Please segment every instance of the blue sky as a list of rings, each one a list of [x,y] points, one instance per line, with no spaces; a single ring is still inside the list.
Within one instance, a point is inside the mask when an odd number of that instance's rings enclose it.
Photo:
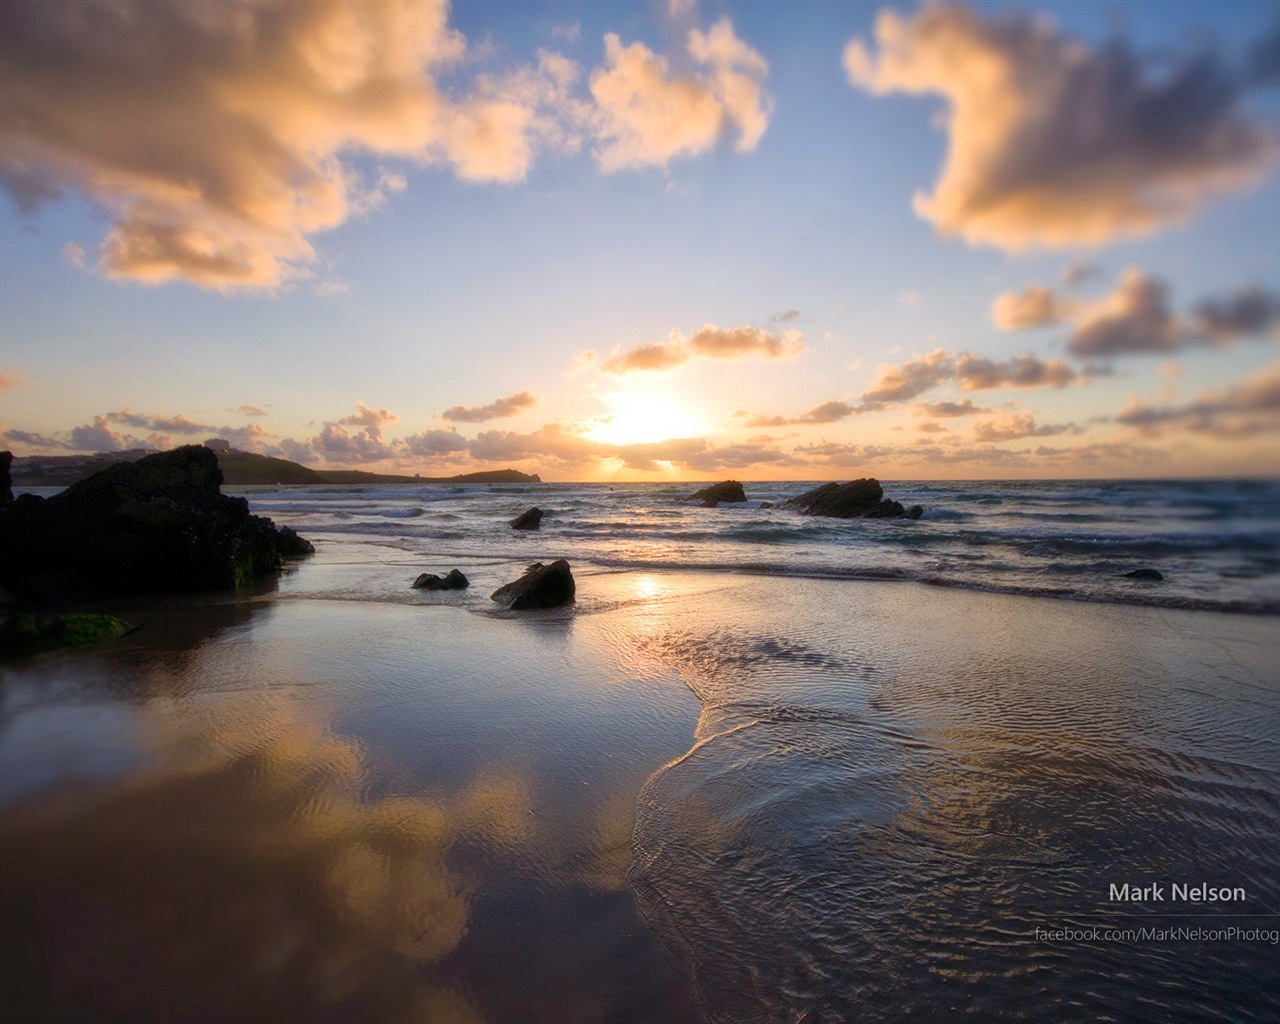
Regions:
[[[1280,472],[1280,286],[1276,5],[1252,3],[1012,5],[498,3],[284,5],[277,17],[154,2],[99,7],[77,1],[9,5],[0,68],[0,183],[11,199],[0,212],[0,441],[18,454],[180,444],[220,433],[240,446],[318,464],[439,473],[511,464],[550,479],[1103,476]]]

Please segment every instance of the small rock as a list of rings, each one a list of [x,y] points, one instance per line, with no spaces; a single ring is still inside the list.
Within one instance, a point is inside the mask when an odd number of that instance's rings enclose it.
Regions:
[[[915,520],[919,519],[923,514],[924,510],[922,506],[918,505],[913,505],[906,510],[903,517],[908,519]]]
[[[412,584],[413,589],[440,590],[447,590],[464,589],[469,587],[469,580],[458,569],[452,569],[443,577],[433,574],[422,573]]]
[[[1122,574],[1123,578],[1145,581],[1155,581],[1157,582],[1165,580],[1163,574],[1154,569],[1148,568],[1142,568]]]
[[[531,507],[510,522],[510,526],[515,529],[526,530],[538,529],[540,525],[540,521],[543,516],[542,511],[536,507]]]
[[[739,503],[747,501],[742,484],[735,480],[727,480],[704,488],[692,494],[685,500],[692,501],[701,500],[704,507],[716,507],[720,502],[733,503]]]
[[[536,563],[527,570],[524,576],[499,588],[491,594],[491,599],[511,610],[521,610],[553,607],[574,602],[576,587],[567,560],[559,559],[546,566]]]

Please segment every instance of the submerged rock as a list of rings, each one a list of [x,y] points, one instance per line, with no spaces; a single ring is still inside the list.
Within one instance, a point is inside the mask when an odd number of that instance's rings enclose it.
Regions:
[[[280,570],[284,559],[313,549],[295,533],[278,530],[270,519],[251,515],[245,498],[222,495],[220,488],[222,477],[213,451],[194,444],[129,463],[118,463],[48,499],[26,494],[0,509],[0,584],[25,601],[39,603],[75,596],[230,589],[248,584],[254,577]]]
[[[510,526],[515,529],[526,530],[538,529],[543,515],[542,511],[536,507],[531,507],[510,522]]]
[[[434,574],[420,574],[411,585],[415,589],[440,590],[447,590],[464,589],[469,587],[469,579],[457,569],[452,569],[444,577]]]
[[[739,503],[747,501],[743,485],[735,480],[727,480],[704,488],[692,494],[686,500],[691,501],[702,500],[704,507],[716,507],[720,502],[733,503]]]
[[[1157,582],[1165,580],[1163,574],[1157,570],[1149,568],[1142,568],[1122,574],[1122,578],[1144,581],[1152,581]]]
[[[919,518],[925,510],[920,506],[914,506],[908,511],[899,502],[884,498],[882,486],[875,478],[864,478],[845,483],[828,483],[775,506],[780,509],[797,510],[803,514],[842,518]]]
[[[554,607],[574,602],[576,587],[568,562],[560,558],[549,565],[535,563],[528,568],[524,576],[499,588],[490,595],[492,600],[511,610],[521,610]]]

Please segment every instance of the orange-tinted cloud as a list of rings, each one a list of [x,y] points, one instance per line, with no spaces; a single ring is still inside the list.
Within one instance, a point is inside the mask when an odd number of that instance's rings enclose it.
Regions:
[[[912,411],[914,415],[938,418],[952,418],[972,415],[990,411],[984,408],[976,406],[970,399],[965,399],[958,402],[954,401],[944,401],[933,403],[922,403],[913,407]]]
[[[1020,330],[1066,322],[1073,327],[1066,347],[1073,356],[1108,360],[1123,355],[1169,354],[1194,346],[1225,346],[1243,338],[1260,338],[1280,327],[1280,294],[1256,285],[1243,286],[1227,295],[1203,299],[1184,316],[1173,311],[1168,283],[1137,268],[1126,269],[1110,294],[1092,301],[1064,297],[1041,285],[999,296],[993,305],[993,320],[1003,330]]]
[[[976,422],[973,428],[974,438],[986,442],[1000,442],[1019,439],[1027,437],[1052,436],[1067,433],[1081,433],[1082,429],[1073,424],[1038,425],[1030,412],[1011,412],[989,420]]]
[[[1170,432],[1190,432],[1225,439],[1243,438],[1280,431],[1280,362],[1276,362],[1232,388],[1205,392],[1195,401],[1185,405],[1155,407],[1134,399],[1115,416],[1116,422],[1132,427],[1149,436],[1156,436]]]
[[[712,324],[706,324],[687,339],[678,329],[672,329],[666,343],[653,343],[622,351],[616,351],[598,364],[600,371],[615,376],[623,376],[637,372],[669,370],[696,357],[715,359],[767,358],[771,359],[794,358],[803,350],[802,335],[796,330],[787,330],[780,333],[749,326],[724,329]]]
[[[1060,299],[1050,287],[1032,285],[1019,292],[1004,293],[994,300],[992,308],[992,318],[996,327],[1005,331],[1022,330],[1057,323],[1066,311],[1063,306],[1064,300]]]
[[[399,422],[399,416],[386,408],[375,409],[360,401],[356,401],[356,410],[354,414],[342,417],[336,421],[337,424],[347,426],[381,426]]]
[[[0,393],[21,388],[24,384],[24,380],[19,374],[11,372],[0,371]]]
[[[976,391],[1012,388],[1063,387],[1077,380],[1080,375],[1061,359],[1043,360],[1030,353],[1017,354],[1008,360],[994,360],[967,352],[956,354],[939,349],[925,356],[915,358],[900,365],[881,365],[876,381],[862,395],[863,409],[874,409],[889,403],[907,401],[954,379],[962,390]]]
[[[638,42],[625,46],[614,32],[605,36],[605,64],[590,75],[590,90],[596,106],[597,161],[603,171],[668,165],[672,159],[708,152],[725,134],[736,133],[735,148],[740,152],[753,151],[767,128],[772,104],[762,88],[768,65],[756,51],[737,37],[728,18],[721,19],[708,31],[691,28],[685,39],[685,52],[675,59],[682,69],[673,68],[673,61]]]
[[[1064,35],[1045,18],[1013,13],[988,19],[961,5],[930,4],[911,17],[883,10],[875,24],[875,49],[856,38],[844,50],[844,65],[851,82],[878,95],[899,92],[942,95],[947,101],[948,154],[932,195],[917,194],[913,203],[917,213],[935,223],[942,234],[1011,249],[1101,244],[1121,236],[1143,235],[1186,219],[1211,196],[1256,184],[1271,166],[1278,147],[1273,132],[1241,110],[1239,78],[1211,53],[1197,54],[1153,75],[1123,38],[1095,51]]]
[[[488,405],[467,407],[459,405],[448,408],[441,414],[441,418],[455,422],[484,422],[494,419],[514,416],[536,405],[539,399],[529,390],[524,390],[511,396],[498,399]]]
[[[376,205],[406,183],[403,176],[386,172],[363,175],[348,157],[352,152],[449,166],[464,179],[514,181],[524,177],[537,146],[556,144],[556,117],[545,112],[561,100],[577,69],[553,54],[504,78],[478,77],[461,99],[444,92],[435,77],[462,57],[466,41],[447,24],[449,5],[415,0],[195,3],[180,0],[121,0],[107,4],[74,0],[15,0],[0,6],[0,182],[26,206],[74,190],[108,211],[113,226],[99,253],[98,266],[106,275],[154,283],[179,278],[213,289],[274,288],[316,260],[310,237]]]
[[[773,427],[789,425],[824,424],[838,421],[847,417],[860,414],[862,410],[844,401],[834,400],[819,404],[797,417],[771,416],[755,416],[746,420],[745,425],[749,427]]]

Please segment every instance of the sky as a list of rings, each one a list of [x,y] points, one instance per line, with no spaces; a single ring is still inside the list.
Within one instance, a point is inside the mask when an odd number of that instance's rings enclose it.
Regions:
[[[1280,475],[1280,3],[1060,3],[406,2],[402,0],[11,0],[0,12],[0,443],[19,456],[155,448],[226,437],[236,447],[321,466],[436,475],[510,466],[556,480],[1099,478]]]

